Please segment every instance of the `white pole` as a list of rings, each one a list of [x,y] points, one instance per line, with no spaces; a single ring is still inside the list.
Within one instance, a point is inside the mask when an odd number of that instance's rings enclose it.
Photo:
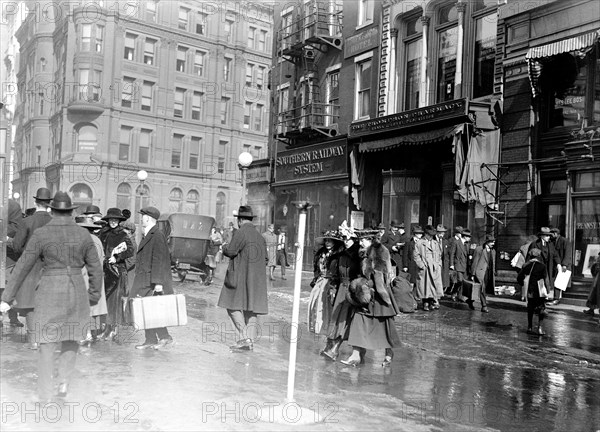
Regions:
[[[307,203],[302,203],[298,206],[300,210],[298,229],[298,246],[296,255],[294,289],[290,341],[289,365],[288,372],[287,399],[288,403],[293,401],[295,378],[298,330],[299,320],[299,312],[301,288],[302,267],[303,257],[303,251],[305,236],[307,210],[311,205]]]

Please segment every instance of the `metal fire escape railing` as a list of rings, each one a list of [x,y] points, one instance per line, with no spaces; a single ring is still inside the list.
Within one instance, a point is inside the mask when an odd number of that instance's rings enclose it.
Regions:
[[[287,142],[316,135],[331,137],[336,136],[338,132],[339,105],[322,102],[319,82],[324,82],[318,71],[319,57],[331,48],[341,49],[342,12],[341,3],[326,3],[315,1],[305,3],[301,13],[296,14],[291,20],[283,20],[281,29],[277,33],[277,56],[293,65],[293,73],[284,76],[284,65],[278,64],[276,88],[291,78],[293,91],[287,104],[279,102],[281,95],[277,95],[277,105],[280,109],[276,117],[276,138]]]

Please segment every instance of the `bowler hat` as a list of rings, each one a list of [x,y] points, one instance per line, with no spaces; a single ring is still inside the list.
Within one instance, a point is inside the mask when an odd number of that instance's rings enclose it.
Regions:
[[[384,222],[380,222],[375,228],[375,229],[380,230],[385,230],[386,228],[384,224],[382,223]]]
[[[88,205],[83,213],[84,215],[93,214],[101,214],[99,207],[94,205]]]
[[[441,224],[438,224],[436,228],[436,231],[439,232],[446,232],[447,230],[447,228]]]
[[[323,233],[323,235],[316,238],[317,241],[323,241],[327,239],[329,239],[337,241],[343,241],[343,238],[340,232],[336,230],[328,230]]]
[[[49,202],[52,198],[51,191],[48,189],[44,187],[37,189],[36,195],[33,198],[36,200],[41,201],[45,201]]]
[[[78,216],[75,218],[75,222],[81,227],[91,230],[97,230],[101,228],[102,227],[96,224],[95,224],[87,219],[86,217],[82,216]]]
[[[246,206],[242,205],[238,209],[236,216],[238,218],[248,219],[252,220],[255,216],[250,206]]]
[[[73,206],[71,199],[66,192],[58,191],[54,196],[52,200],[48,206],[53,210],[62,211],[69,211],[74,209],[79,206]]]
[[[107,221],[110,219],[126,220],[125,219],[125,218],[122,214],[121,210],[117,208],[108,208],[106,215],[101,219]]]
[[[471,237],[471,231],[468,229],[463,229],[461,233],[463,235],[461,236],[467,237]]]
[[[560,229],[555,227],[554,227],[549,230],[553,233],[561,234],[560,233]]]
[[[485,240],[484,243],[493,242],[495,242],[495,239],[493,235],[489,234],[485,236]]]
[[[142,208],[139,212],[143,215],[147,215],[151,217],[156,220],[158,220],[160,216],[160,211],[156,208],[152,206]]]
[[[414,227],[413,225],[413,233],[416,234],[424,234],[424,232],[423,228],[419,225],[415,225]]]
[[[539,236],[546,235],[551,235],[551,230],[547,227],[541,227],[540,230],[537,235]]]
[[[405,226],[404,223],[398,223],[398,221],[394,220],[392,220],[390,224],[392,226],[390,227],[399,228],[403,228],[404,230]]]
[[[424,229],[425,233],[431,236],[435,236],[437,232],[435,229],[432,225],[426,225]]]

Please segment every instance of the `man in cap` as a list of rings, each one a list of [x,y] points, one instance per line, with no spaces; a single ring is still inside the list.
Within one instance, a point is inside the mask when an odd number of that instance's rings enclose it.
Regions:
[[[396,275],[406,267],[403,262],[403,250],[408,240],[407,236],[405,234],[404,223],[399,223],[395,220],[392,220],[390,224],[390,230],[384,233],[380,241],[390,252],[392,263],[396,268]]]
[[[481,284],[480,299],[483,313],[489,313],[487,306],[486,295],[486,291],[489,290],[493,293],[495,285],[496,261],[496,254],[494,249],[495,243],[495,238],[491,235],[486,235],[483,247],[479,246],[475,249],[471,266],[471,272],[473,280]],[[474,310],[473,300],[466,300],[469,305],[470,309]]]
[[[571,246],[569,241],[565,237],[561,236],[560,229],[555,227],[550,229],[552,236],[551,241],[554,243],[555,251],[560,264],[560,270],[563,272],[571,269],[572,260],[571,255]],[[550,303],[553,305],[557,305],[562,297],[562,290],[554,288],[554,300]]]
[[[67,394],[69,382],[74,370],[78,348],[78,341],[86,337],[90,319],[90,305],[96,304],[100,297],[102,281],[102,266],[93,241],[88,231],[76,225],[72,217],[72,210],[76,208],[67,193],[58,191],[49,205],[52,210],[52,219],[44,226],[34,231],[12,273],[9,283],[9,295],[5,292],[0,310],[5,311],[8,303],[13,301],[28,274],[38,261],[43,261],[43,268],[34,300],[34,320],[36,340],[40,343],[38,370],[38,391],[41,402],[46,403],[52,396],[52,376],[55,350],[60,352],[59,358],[58,375],[59,380],[58,395],[63,397]],[[82,271],[85,266],[89,277],[89,287],[86,289]]]
[[[52,219],[47,210],[52,197],[50,190],[43,187],[37,190],[34,200],[36,210],[34,214],[22,220],[17,229],[13,242],[13,250],[20,257],[33,233],[37,229],[47,224]],[[36,288],[40,278],[40,273],[43,267],[43,263],[39,260],[34,266],[26,277],[15,298],[16,304],[15,308],[20,314],[26,318],[29,343],[31,349],[38,349],[38,343],[33,340],[33,329],[34,296]]]
[[[455,280],[450,292],[453,301],[456,301],[457,297],[462,296],[462,285],[467,276],[469,249],[469,244],[471,237],[471,231],[468,229],[462,229],[458,239],[455,237],[451,244],[449,258],[449,269],[454,273]]]
[[[240,206],[236,215],[239,229],[234,232],[230,243],[223,247],[223,254],[230,259],[222,290],[218,302],[218,306],[225,308],[234,326],[241,336],[235,345],[230,347],[234,351],[251,351],[257,335],[257,315],[268,313],[266,267],[268,261],[266,241],[256,228],[252,222],[255,216],[250,206]]]
[[[130,298],[141,297],[150,297],[156,295],[166,295],[173,294],[170,255],[168,244],[164,234],[158,229],[157,222],[160,216],[160,211],[151,205],[140,210],[143,235],[137,250],[134,281],[129,296]],[[134,347],[141,350],[151,348],[160,349],[174,342],[166,327],[145,330],[145,342]]]
[[[560,259],[557,253],[554,245],[551,240],[552,234],[550,228],[546,227],[541,227],[538,233],[538,239],[534,241],[530,244],[528,252],[535,248],[539,249],[542,253],[538,259],[546,265],[549,285],[547,288],[549,294],[554,288],[554,279],[557,266],[561,264]]]

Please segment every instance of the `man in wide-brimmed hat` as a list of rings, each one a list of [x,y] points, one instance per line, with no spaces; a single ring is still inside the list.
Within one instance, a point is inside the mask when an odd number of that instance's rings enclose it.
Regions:
[[[424,230],[426,235],[419,242],[415,244],[414,257],[415,262],[418,269],[416,281],[418,296],[423,302],[423,311],[439,309],[438,300],[443,294],[442,277],[442,244],[436,240],[436,230],[432,225],[427,225]]]
[[[50,190],[43,187],[38,189],[34,197],[35,207],[35,212],[31,216],[24,219],[19,225],[13,241],[13,250],[19,257],[25,249],[27,243],[35,230],[47,224],[52,219],[47,210],[52,197]],[[34,296],[36,288],[40,278],[40,273],[43,267],[43,262],[37,262],[25,279],[22,286],[19,290],[16,298],[17,310],[21,316],[25,316],[29,338],[30,349],[37,349],[38,345],[33,339],[33,326]]]
[[[481,284],[480,299],[483,313],[490,313],[487,307],[486,292],[494,294],[496,267],[496,253],[494,248],[495,244],[495,239],[493,235],[489,234],[485,238],[483,246],[477,246],[473,254],[473,258],[470,269],[473,280]],[[474,309],[473,300],[466,300],[472,310]]]
[[[400,223],[393,219],[390,224],[390,228],[381,238],[381,243],[390,251],[392,263],[395,267],[396,274],[406,267],[403,262],[403,250],[408,239],[405,233],[405,228],[404,223]]]
[[[59,381],[58,396],[66,396],[71,375],[74,370],[79,340],[85,338],[90,318],[90,305],[96,304],[100,297],[102,273],[101,264],[93,240],[87,231],[76,225],[72,217],[72,210],[76,208],[67,193],[58,191],[50,203],[52,218],[47,224],[34,231],[12,273],[8,289],[3,298],[5,302],[12,302],[26,277],[39,260],[43,261],[43,268],[34,300],[35,311],[33,315],[36,341],[39,342],[38,385],[39,398],[44,403],[48,402],[52,396],[53,387],[52,378],[54,354],[59,351],[58,377]],[[83,266],[88,271],[90,287],[86,288],[82,273]],[[0,310],[5,310],[7,305],[3,302]]]
[[[106,224],[102,219],[103,216],[101,212],[99,207],[95,205],[88,205],[82,214],[83,215],[85,216],[87,220],[93,223],[95,222],[99,222],[101,223],[97,224],[101,226]]]
[[[468,229],[461,229],[458,239],[454,239],[451,246],[449,259],[450,269],[453,272],[455,280],[450,292],[451,297],[453,301],[462,296],[462,286],[463,282],[467,277],[468,263],[469,249],[469,245],[471,238],[471,231]]]
[[[239,229],[234,232],[230,243],[223,246],[223,254],[230,259],[223,286],[218,302],[219,306],[226,309],[230,318],[241,337],[231,348],[234,351],[251,351],[257,336],[258,315],[268,314],[266,270],[266,266],[268,262],[267,249],[265,240],[252,223],[255,216],[251,207],[246,205],[238,207],[237,220]]]
[[[538,259],[545,264],[548,274],[549,287],[547,287],[549,293],[554,291],[554,282],[557,266],[561,264],[560,259],[551,240],[552,233],[549,227],[541,227],[538,233],[537,232],[538,239],[534,241],[530,244],[528,252],[535,248],[539,249],[542,253]]]

